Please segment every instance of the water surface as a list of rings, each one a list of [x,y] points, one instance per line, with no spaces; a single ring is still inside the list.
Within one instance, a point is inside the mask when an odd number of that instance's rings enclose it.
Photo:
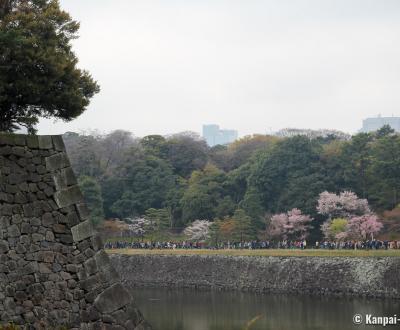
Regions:
[[[347,298],[276,295],[265,295],[249,293],[200,291],[190,290],[140,289],[134,289],[133,293],[140,308],[147,320],[158,330],[244,330],[251,319],[255,322],[247,329],[256,330],[314,330],[321,329],[336,330],[359,329],[385,329],[379,326],[354,325],[352,319],[355,314],[373,314],[379,316],[391,316],[395,314],[400,315],[400,301],[394,300],[359,299]],[[386,329],[400,329],[400,325],[395,326],[385,326]]]

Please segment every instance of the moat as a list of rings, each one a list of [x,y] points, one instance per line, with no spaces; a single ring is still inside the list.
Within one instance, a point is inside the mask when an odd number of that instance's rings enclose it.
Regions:
[[[371,314],[379,316],[391,316],[395,314],[400,315],[400,300],[394,300],[353,298],[317,297],[294,295],[271,295],[237,292],[200,291],[185,289],[168,290],[164,289],[150,289],[136,288],[132,290],[138,305],[146,318],[156,329],[171,330],[250,330],[313,330],[322,329],[326,330],[369,329],[382,329],[382,326],[353,325],[353,318],[354,314]]]

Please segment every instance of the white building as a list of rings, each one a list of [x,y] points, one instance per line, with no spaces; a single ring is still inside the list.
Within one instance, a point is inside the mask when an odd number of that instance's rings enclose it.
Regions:
[[[238,137],[238,133],[236,130],[232,130],[220,129],[219,125],[211,124],[209,125],[203,125],[203,137],[206,141],[209,146],[212,147],[216,145],[223,145],[231,143],[235,141]]]
[[[388,125],[397,132],[400,132],[400,117],[385,117],[377,116],[379,117],[369,118],[363,120],[363,126],[361,130],[359,131],[364,132],[371,132],[376,131],[383,127],[383,126]]]

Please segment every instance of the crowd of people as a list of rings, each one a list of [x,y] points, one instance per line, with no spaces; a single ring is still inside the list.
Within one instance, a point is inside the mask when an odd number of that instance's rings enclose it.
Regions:
[[[363,250],[400,249],[400,241],[384,241],[373,239],[374,240],[358,241],[328,241],[316,242],[313,244],[308,244],[307,240],[291,241],[285,240],[277,242],[267,241],[226,242],[221,242],[214,244],[203,242],[174,242],[170,241],[164,242],[139,242],[117,241],[109,241],[105,243],[105,249],[304,249],[308,248],[315,249],[328,249],[332,250],[337,249],[345,249],[350,250],[359,249]]]

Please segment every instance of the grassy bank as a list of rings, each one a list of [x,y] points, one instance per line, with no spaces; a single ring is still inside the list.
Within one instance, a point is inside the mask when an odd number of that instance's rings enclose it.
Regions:
[[[214,255],[237,256],[274,256],[279,257],[283,256],[314,257],[318,256],[329,257],[341,257],[339,256],[348,257],[400,257],[400,250],[336,250],[287,250],[279,249],[257,250],[196,250],[178,250],[180,249],[172,250],[168,249],[158,250],[130,249],[116,249],[114,250],[107,250],[108,253],[113,254],[140,255]]]

